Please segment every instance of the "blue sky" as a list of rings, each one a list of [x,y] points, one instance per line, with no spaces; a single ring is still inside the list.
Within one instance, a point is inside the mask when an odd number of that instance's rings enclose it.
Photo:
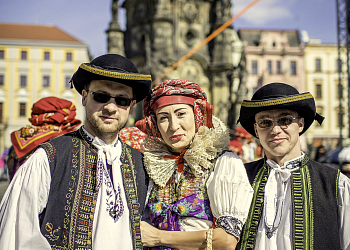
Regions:
[[[111,6],[112,0],[14,0],[8,1],[4,0],[0,0],[0,22],[49,25],[55,25],[70,34],[89,45],[91,55],[95,57],[107,52],[107,36],[105,32],[111,20]],[[336,20],[336,0],[261,0],[232,24],[236,30],[243,28],[272,29],[299,29],[299,31],[306,30],[311,38],[317,38],[321,39],[323,43],[337,43]],[[236,14],[253,0],[233,0],[233,7],[232,14]],[[125,27],[125,22],[124,17],[125,12],[122,8],[120,16],[121,27]],[[118,1],[122,4],[123,0]]]

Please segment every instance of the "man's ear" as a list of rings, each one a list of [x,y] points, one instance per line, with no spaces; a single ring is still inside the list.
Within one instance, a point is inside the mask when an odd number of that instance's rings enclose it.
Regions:
[[[303,117],[300,117],[298,121],[299,129],[299,133],[303,131],[305,123],[305,122]]]
[[[130,115],[135,104],[136,104],[136,100],[133,100],[130,105],[129,114]]]
[[[88,93],[84,88],[82,91],[82,105],[85,106],[86,106]]]
[[[255,122],[254,127],[255,133],[257,138],[259,138],[258,131],[257,130],[257,126],[256,128],[257,124]]]

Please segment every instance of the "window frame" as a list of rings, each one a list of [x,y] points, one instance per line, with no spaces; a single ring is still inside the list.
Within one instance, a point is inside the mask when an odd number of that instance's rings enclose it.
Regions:
[[[42,80],[42,87],[50,87],[50,76],[48,75],[43,75]]]
[[[252,69],[251,70],[251,74],[253,75],[257,75],[258,73],[258,61],[256,60],[252,60],[251,65]]]
[[[290,61],[290,75],[295,76],[297,75],[297,62],[295,60],[291,60],[293,61]]]
[[[44,51],[44,61],[50,61],[51,56],[49,51]]]
[[[20,75],[20,87],[23,88],[27,87],[27,81],[28,83],[27,75]]]
[[[24,102],[20,102],[19,105],[19,117],[26,117],[26,103]]]

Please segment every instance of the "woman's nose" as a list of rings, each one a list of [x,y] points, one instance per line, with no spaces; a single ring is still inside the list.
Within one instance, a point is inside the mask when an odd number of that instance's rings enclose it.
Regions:
[[[176,117],[172,117],[170,121],[169,128],[170,126],[170,130],[175,131],[179,128],[179,121]]]

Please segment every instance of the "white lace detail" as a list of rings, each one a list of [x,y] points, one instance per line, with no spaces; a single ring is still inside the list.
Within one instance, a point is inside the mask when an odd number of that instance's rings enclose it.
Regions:
[[[197,176],[203,172],[202,167],[206,169],[214,169],[214,161],[224,150],[228,150],[229,136],[227,128],[224,123],[214,116],[213,117],[213,122],[214,128],[209,129],[208,127],[204,126],[200,127],[191,144],[184,155],[184,159],[190,167],[193,174]],[[145,150],[144,153],[144,161],[145,167],[150,177],[155,183],[161,187],[165,186],[169,179],[177,168],[176,159],[162,159],[163,156],[172,154],[162,139],[152,137],[148,136],[143,142]]]

